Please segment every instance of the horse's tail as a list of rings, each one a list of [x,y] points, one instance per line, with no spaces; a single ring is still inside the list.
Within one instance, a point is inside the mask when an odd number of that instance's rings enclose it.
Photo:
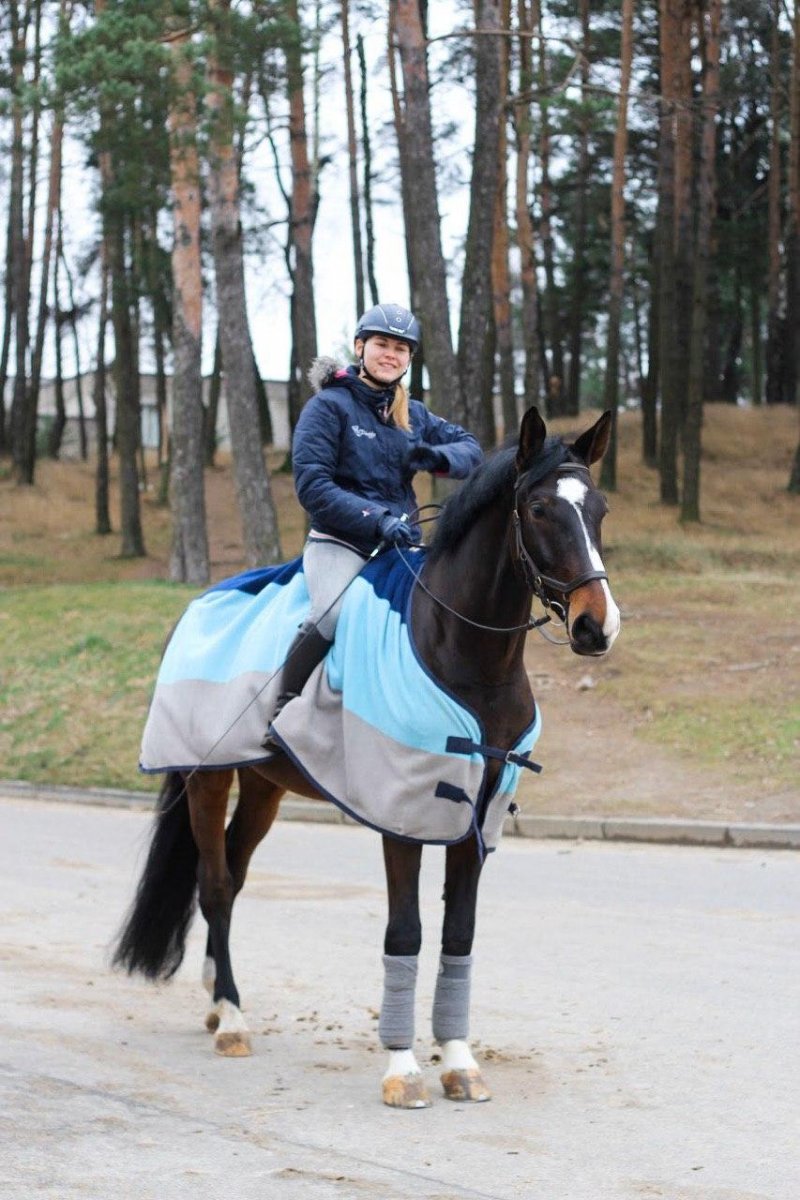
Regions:
[[[112,963],[132,973],[139,972],[151,980],[170,979],[180,966],[184,955],[186,938],[196,905],[198,851],[191,830],[187,797],[182,776],[175,771],[166,775],[158,799],[148,855],[135,897],[116,941]]]

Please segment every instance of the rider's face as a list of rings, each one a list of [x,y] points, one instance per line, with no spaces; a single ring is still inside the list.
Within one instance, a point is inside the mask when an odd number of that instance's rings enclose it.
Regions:
[[[364,365],[371,375],[382,383],[392,383],[407,370],[411,357],[411,348],[406,342],[387,335],[376,334],[371,336],[365,341],[358,339],[355,343],[356,356],[364,359]]]

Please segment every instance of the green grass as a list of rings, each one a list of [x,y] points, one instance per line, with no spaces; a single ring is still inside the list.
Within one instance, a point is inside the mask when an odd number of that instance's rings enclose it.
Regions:
[[[197,589],[158,583],[31,586],[0,592],[0,755],[3,776],[33,782],[152,790],[156,783],[137,771],[139,741],[158,664],[168,631]]]

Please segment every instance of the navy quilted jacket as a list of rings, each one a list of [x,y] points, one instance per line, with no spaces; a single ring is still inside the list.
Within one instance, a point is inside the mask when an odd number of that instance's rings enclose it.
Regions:
[[[378,522],[385,513],[413,516],[417,506],[412,481],[414,470],[407,464],[411,449],[423,444],[442,452],[448,463],[445,475],[463,479],[483,459],[477,440],[465,430],[430,413],[422,402],[409,400],[411,431],[407,432],[382,419],[394,390],[374,390],[361,381],[354,366],[329,374],[321,390],[306,402],[295,428],[292,455],[296,492],[316,531],[337,537],[368,554],[379,542]],[[421,537],[419,526],[412,523],[417,542]]]

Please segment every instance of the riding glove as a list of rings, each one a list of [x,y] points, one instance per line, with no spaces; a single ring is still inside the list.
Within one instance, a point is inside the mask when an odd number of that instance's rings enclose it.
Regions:
[[[449,467],[449,461],[444,453],[425,444],[420,444],[410,451],[408,462],[410,468],[417,471],[446,472]]]
[[[407,522],[388,512],[379,519],[378,527],[382,542],[397,546],[410,546],[414,541],[412,529]]]

